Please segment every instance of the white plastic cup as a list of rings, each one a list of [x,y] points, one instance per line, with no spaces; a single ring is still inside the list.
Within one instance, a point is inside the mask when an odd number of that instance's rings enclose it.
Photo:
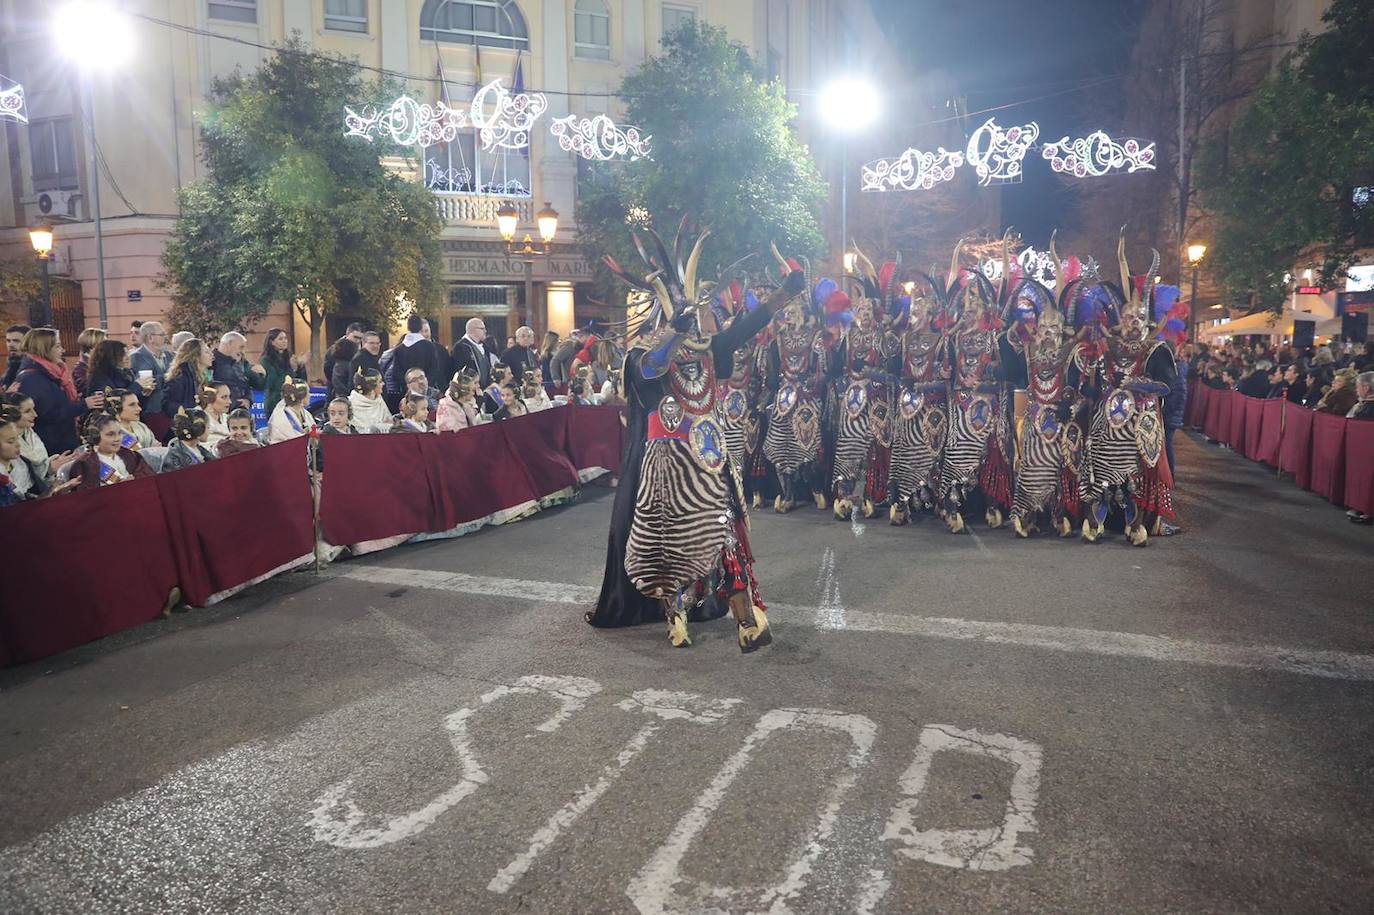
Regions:
[[[140,370],[138,373],[138,381],[145,381],[152,380],[153,376],[153,370]]]

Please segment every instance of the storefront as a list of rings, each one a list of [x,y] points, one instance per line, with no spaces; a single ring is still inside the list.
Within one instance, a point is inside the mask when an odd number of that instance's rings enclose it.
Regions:
[[[436,334],[448,346],[463,335],[467,319],[482,316],[490,334],[502,344],[521,325],[530,325],[539,336],[548,328],[565,334],[580,322],[602,315],[593,313],[585,291],[594,271],[576,244],[553,244],[550,254],[531,258],[529,263],[517,256],[508,256],[502,242],[446,239],[443,243],[443,278],[450,287]],[[526,302],[527,284],[533,308]]]

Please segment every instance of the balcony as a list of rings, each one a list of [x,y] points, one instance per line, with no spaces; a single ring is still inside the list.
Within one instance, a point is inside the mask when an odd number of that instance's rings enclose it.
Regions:
[[[516,198],[501,196],[461,194],[436,194],[434,199],[437,212],[445,226],[496,229],[496,210],[505,203],[512,203],[519,211],[520,224],[529,225],[534,221],[533,204],[531,198]]]

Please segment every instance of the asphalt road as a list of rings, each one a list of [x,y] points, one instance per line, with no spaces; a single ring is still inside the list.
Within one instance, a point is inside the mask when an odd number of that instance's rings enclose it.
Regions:
[[[456,540],[411,546],[272,581],[226,602],[0,675],[0,912],[597,912],[1366,911],[1374,891],[1374,532],[1256,465],[1190,439],[1180,442],[1182,535],[1138,550],[1117,542],[1016,541],[1007,530],[954,538],[933,525],[841,524],[814,510],[753,517],[758,570],[778,641],[757,655],[740,656],[726,621],[696,627],[692,649],[670,650],[661,626],[598,632],[580,621],[602,571],[610,491],[590,488],[581,503]]]

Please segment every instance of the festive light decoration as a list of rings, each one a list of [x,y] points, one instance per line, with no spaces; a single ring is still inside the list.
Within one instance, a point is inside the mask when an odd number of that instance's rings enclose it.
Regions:
[[[1131,138],[1119,143],[1100,129],[1083,137],[1071,139],[1066,136],[1055,142],[1042,145],[1042,157],[1049,162],[1054,171],[1081,177],[1099,177],[1124,170],[1128,173],[1155,169],[1155,143],[1142,146],[1139,140]]]
[[[1022,162],[1027,151],[1039,137],[1039,126],[1034,122],[1004,129],[995,123],[995,118],[990,118],[969,137],[965,155],[967,162],[975,168],[981,186],[1020,182],[1022,174]]]
[[[1047,284],[1053,283],[1062,265],[1056,265],[1051,253],[1028,246],[1016,255],[1015,259],[1022,276]],[[988,258],[981,263],[980,268],[985,277],[994,282],[1002,278],[1002,261],[997,258]]]
[[[0,90],[0,119],[9,118],[14,120],[21,124],[28,124],[23,86],[0,75],[0,85],[10,83],[6,87]]]
[[[401,96],[384,109],[367,106],[359,113],[345,106],[345,135],[361,137],[370,141],[377,135],[387,134],[397,145],[426,147],[454,141],[460,129],[476,128],[484,152],[499,149],[519,150],[528,147],[531,126],[548,108],[547,98],[541,93],[511,93],[496,79],[482,87],[474,96],[467,110],[452,108],[442,101],[433,105],[418,102],[408,96]]]
[[[574,115],[554,119],[550,126],[551,133],[557,137],[562,150],[574,152],[584,159],[602,161],[623,157],[632,161],[649,157],[651,149],[649,135],[642,136],[637,128],[632,126],[620,127],[608,116],[602,114],[591,118],[579,118]]]
[[[443,192],[467,192],[473,190],[473,176],[471,170],[465,167],[447,167],[437,160],[429,157],[424,164],[424,184],[427,189]]]
[[[952,180],[956,169],[964,164],[964,153],[939,148],[933,153],[909,147],[901,156],[877,159],[861,167],[861,190],[871,192],[929,189],[940,183]]]

